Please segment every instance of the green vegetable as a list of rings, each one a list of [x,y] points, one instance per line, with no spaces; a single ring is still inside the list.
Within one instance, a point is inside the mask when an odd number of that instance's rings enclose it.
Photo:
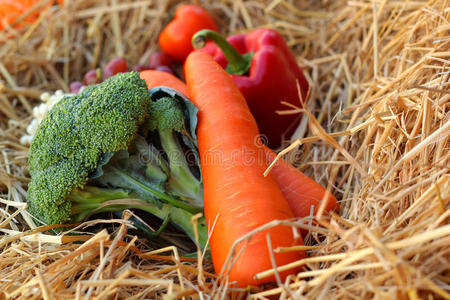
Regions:
[[[168,157],[171,176],[168,182],[169,188],[174,194],[183,199],[193,199],[195,207],[203,209],[203,193],[201,181],[194,176],[186,160],[185,155],[179,141],[178,135],[182,133],[185,137],[189,137],[185,127],[183,110],[180,102],[174,100],[170,97],[162,97],[151,104],[151,111],[149,123],[149,128],[158,132],[161,145]]]
[[[29,164],[31,179],[28,189],[29,212],[44,223],[51,224],[78,222],[95,213],[133,208],[149,212],[163,220],[164,225],[171,221],[193,238],[193,229],[189,219],[203,208],[202,188],[195,134],[197,110],[188,100],[174,90],[162,88],[149,92],[145,83],[136,72],[118,74],[97,85],[90,86],[77,95],[65,98],[55,105],[42,122],[30,147]],[[205,245],[207,236],[205,223],[199,224],[200,244]],[[184,156],[193,152],[194,160],[190,165]]]

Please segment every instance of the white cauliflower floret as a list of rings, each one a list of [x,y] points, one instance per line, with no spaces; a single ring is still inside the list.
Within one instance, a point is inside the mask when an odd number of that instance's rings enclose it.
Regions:
[[[24,145],[30,145],[33,138],[36,133],[40,123],[54,105],[60,101],[64,96],[69,96],[74,95],[69,93],[65,94],[62,90],[57,90],[53,95],[47,92],[43,93],[39,98],[44,102],[38,105],[33,108],[33,118],[26,130],[27,134],[20,138],[20,143]]]

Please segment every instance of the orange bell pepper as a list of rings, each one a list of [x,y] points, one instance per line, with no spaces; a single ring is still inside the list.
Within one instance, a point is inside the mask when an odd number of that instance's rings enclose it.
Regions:
[[[40,0],[0,0],[0,30],[3,30],[5,26],[11,24],[17,20],[20,16],[35,5]],[[39,14],[42,9],[38,9],[32,13],[25,18],[24,22],[29,24],[33,22],[38,18]],[[62,6],[64,0],[57,0],[58,4]],[[53,5],[54,1],[49,1],[47,5]],[[24,24],[20,24],[16,27],[20,28]]]
[[[158,40],[161,50],[170,56],[174,60],[181,62],[185,60],[187,56],[193,49],[191,42],[192,36],[198,31],[202,29],[210,29],[218,32],[218,28],[214,20],[210,14],[200,6],[188,4],[190,5],[182,5],[177,8],[173,19],[163,30],[160,35]]]

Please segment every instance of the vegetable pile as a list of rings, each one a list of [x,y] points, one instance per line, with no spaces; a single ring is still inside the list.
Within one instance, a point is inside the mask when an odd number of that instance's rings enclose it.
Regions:
[[[170,34],[183,45],[177,48],[182,54],[155,52],[147,66],[135,66],[141,73],[128,71],[127,62],[122,58],[115,58],[102,69],[92,69],[85,74],[83,82],[72,82],[70,94],[55,104],[39,125],[30,147],[29,166],[32,178],[28,191],[29,212],[43,222],[49,224],[79,222],[96,213],[118,211],[128,208],[144,211],[163,220],[157,235],[170,222],[181,229],[202,248],[206,248],[208,237],[216,273],[226,275],[238,288],[273,281],[274,277],[256,280],[253,275],[278,265],[288,264],[305,256],[304,250],[275,254],[272,262],[267,244],[274,248],[303,245],[302,238],[289,227],[278,225],[262,230],[258,228],[272,221],[308,216],[322,204],[326,211],[340,209],[337,200],[324,188],[283,160],[276,164],[267,177],[264,172],[275,157],[274,152],[264,145],[260,132],[269,138],[269,146],[278,148],[284,135],[297,125],[298,117],[277,116],[283,101],[294,104],[301,99],[306,100],[307,82],[280,34],[270,30],[260,29],[245,35],[231,37],[228,42],[214,31],[168,30],[161,33],[160,46],[165,51],[164,37]],[[174,72],[159,67],[172,64],[172,59],[183,61],[186,84],[174,76]],[[225,53],[209,43],[205,49],[193,51],[191,39],[198,43],[198,39],[213,39]],[[213,27],[211,22],[181,20],[196,30]],[[204,209],[205,215],[194,228],[190,222],[193,216]],[[251,235],[249,243],[235,244],[240,240]],[[283,278],[295,270],[280,273]],[[196,10],[204,19],[205,10]],[[167,28],[182,25],[170,23]],[[275,122],[278,126],[264,127]],[[299,97],[297,82],[301,88]],[[196,241],[195,230],[199,235]]]

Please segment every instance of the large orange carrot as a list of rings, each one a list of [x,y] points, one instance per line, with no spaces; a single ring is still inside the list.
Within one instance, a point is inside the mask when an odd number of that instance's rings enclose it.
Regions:
[[[312,205],[313,206],[315,215],[322,199],[326,199],[327,203],[325,208],[326,212],[339,209],[339,205],[335,197],[319,184],[282,159],[280,159],[276,164],[271,171],[282,192],[293,212],[295,217],[305,217],[310,215]],[[182,81],[171,74],[165,72],[155,71],[142,71],[140,77],[145,80],[149,89],[158,86],[165,86],[175,89],[189,98],[187,86]],[[273,151],[265,146],[265,154],[268,165],[275,159],[276,155]]]
[[[205,217],[210,231],[213,227],[210,240],[211,254],[216,272],[220,273],[225,266],[226,260],[235,241],[257,228],[273,220],[293,218],[293,214],[272,174],[264,178],[263,173],[267,166],[265,159],[257,159],[264,156],[264,147],[259,143],[255,143],[259,138],[258,128],[243,96],[231,78],[208,54],[194,52],[188,56],[184,68],[190,99],[199,108],[197,133],[204,187]],[[302,244],[302,239],[295,240],[291,228],[284,226],[277,226],[255,234],[229,272],[229,281],[236,281],[238,286],[257,285],[274,279],[268,278],[258,281],[253,278],[255,274],[273,267],[269,255],[266,236],[270,236],[273,247]],[[274,253],[277,266],[289,263],[304,257],[304,252]],[[241,243],[235,253],[239,253],[242,248]]]
[[[327,212],[339,209],[339,204],[334,196],[328,191],[315,181],[303,173],[287,162],[280,158],[276,163],[271,172],[278,183],[282,192],[289,204],[293,212],[295,217],[305,217],[310,215],[311,211],[311,207],[313,207],[313,213],[315,216],[322,200],[326,201],[325,210]],[[267,163],[270,164],[275,159],[276,155],[273,151],[266,147],[265,155],[266,154]]]

